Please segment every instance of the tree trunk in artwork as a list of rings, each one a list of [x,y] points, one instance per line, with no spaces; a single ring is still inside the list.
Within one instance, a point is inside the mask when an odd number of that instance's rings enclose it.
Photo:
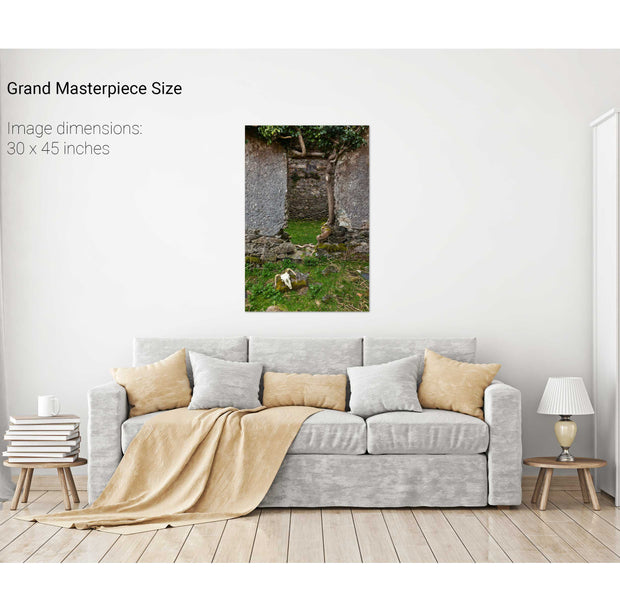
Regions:
[[[334,194],[335,170],[337,158],[330,156],[326,172],[326,180],[328,207],[328,218],[327,223],[329,227],[333,227],[335,219],[335,201]]]

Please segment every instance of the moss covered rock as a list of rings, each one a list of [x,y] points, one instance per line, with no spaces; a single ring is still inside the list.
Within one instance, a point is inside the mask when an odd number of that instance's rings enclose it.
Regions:
[[[287,268],[282,274],[276,274],[274,281],[275,288],[277,291],[284,292],[290,290],[296,290],[308,286],[308,275],[297,272],[293,269]]]
[[[344,243],[338,243],[334,244],[330,243],[321,243],[316,246],[317,251],[323,251],[329,253],[338,253],[345,252],[347,248]]]

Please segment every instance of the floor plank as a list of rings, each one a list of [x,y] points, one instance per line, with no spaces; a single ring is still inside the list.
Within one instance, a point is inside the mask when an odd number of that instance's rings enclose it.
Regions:
[[[36,471],[33,475],[31,486],[32,490],[43,491],[61,491],[61,488],[56,471],[49,475],[42,475]],[[78,491],[87,491],[87,473],[79,474],[75,470],[72,474]],[[17,479],[17,475],[15,475],[13,479]]]
[[[85,539],[90,532],[89,530],[81,530],[70,528],[60,528],[58,532],[51,537],[48,541],[44,543],[25,560],[28,563],[60,563]]]
[[[211,563],[226,525],[226,521],[217,521],[219,522],[205,523],[193,526],[187,538],[176,559],[176,563]]]
[[[620,558],[586,530],[553,504],[550,496],[546,511],[539,511],[535,505],[528,502],[525,505],[559,536],[563,538],[584,560],[591,563],[614,562],[620,562]]]
[[[347,508],[324,508],[322,512],[323,535],[325,560],[326,563],[359,563],[362,561],[351,510]]]
[[[19,519],[14,516],[5,521],[0,527],[0,550],[5,548],[20,535],[32,527],[35,523]],[[22,514],[26,515],[37,514],[46,514],[56,507],[62,500],[62,493],[53,491],[51,492],[46,492],[34,501],[27,504],[18,514],[18,516]],[[27,553],[26,557],[31,554]]]
[[[504,510],[503,512],[523,533],[551,563],[578,562],[582,563],[585,561],[562,537],[557,535],[556,533],[525,505],[521,504],[520,506]]]
[[[550,490],[578,490],[580,489],[578,477],[576,473],[569,476],[558,476],[554,475],[550,486]],[[533,491],[537,477],[537,473],[536,475],[524,476],[522,478],[522,489],[525,491]]]
[[[467,550],[476,563],[509,563],[510,559],[497,542],[482,524],[476,517],[471,510],[465,509],[452,509],[444,511],[444,515],[465,546]]]
[[[25,561],[29,563],[59,563],[85,538],[89,531],[87,531],[70,528],[59,528],[57,532],[50,537],[50,539],[40,545]],[[74,506],[84,508],[87,504],[87,492],[83,491],[78,491],[78,493],[81,503]],[[60,508],[57,506],[54,513]],[[64,504],[61,509],[64,510]],[[27,532],[33,531],[33,528]]]
[[[620,507],[617,508],[612,498],[604,493],[598,493],[601,510],[597,511],[593,511],[600,517],[604,519],[618,529],[620,529]],[[582,495],[580,491],[567,491],[567,493],[576,500],[583,503]],[[592,510],[592,503],[584,504],[587,509]]]
[[[246,563],[250,561],[253,546],[260,514],[258,509],[246,516],[228,520],[225,527],[213,560],[216,563]]]
[[[435,509],[414,509],[413,513],[434,555],[438,562],[443,563],[473,562],[472,558],[458,536],[454,531],[441,510]]]
[[[395,549],[389,532],[380,509],[353,509],[352,514],[362,560],[365,563],[398,563],[399,559]]]
[[[134,563],[138,561],[156,534],[156,531],[141,532],[134,534],[122,535],[118,538],[100,561],[104,563]]]
[[[321,513],[321,509],[304,509],[300,508],[291,510],[291,515],[288,552],[288,562],[293,563],[320,563],[324,562],[323,535]]]
[[[597,492],[597,493],[599,497],[599,502],[602,506],[602,502],[603,500],[607,503],[605,504],[610,506],[615,507],[615,498],[609,494],[603,491],[601,491]],[[567,491],[569,490],[564,490]]]
[[[35,552],[57,534],[62,528],[55,526],[41,523],[25,522],[15,519],[30,526],[0,551],[0,562],[11,563],[21,563],[27,560],[31,554]],[[63,512],[65,509],[64,501],[59,503],[48,512],[52,513]],[[71,504],[75,508],[79,508],[84,506],[84,504]],[[50,495],[51,501],[54,501],[54,495]]]
[[[99,562],[111,548],[120,537],[118,534],[93,530],[76,530],[86,533],[85,538],[63,559],[63,563],[92,563]]]
[[[536,547],[501,510],[490,508],[474,509],[473,513],[476,517],[485,527],[497,542],[513,563],[545,563],[549,561]]]
[[[192,527],[192,525],[187,526],[173,527],[157,530],[155,535],[137,562],[144,563],[174,563]]]
[[[18,511],[9,511],[9,502],[0,506],[0,562],[180,562],[405,562],[509,562],[620,562],[620,511],[609,496],[600,493],[601,511],[593,511],[591,504],[584,504],[578,489],[551,490],[547,511],[540,511],[529,503],[530,491],[524,490],[524,504],[504,510],[492,508],[468,509],[261,509],[243,518],[123,536],[106,532],[60,528],[17,519],[22,514],[43,514],[64,509],[61,491],[32,491],[29,504],[20,504]],[[86,494],[80,492],[81,506],[85,506]]]
[[[290,508],[266,508],[261,510],[257,529],[250,561],[253,563],[287,563],[288,551],[290,521],[291,513]]]
[[[411,509],[405,508],[399,508],[397,509],[382,509],[381,511],[391,537],[392,541],[400,562],[407,563],[435,563],[436,560],[425,538],[416,521]]]
[[[586,506],[581,501],[574,499],[568,492],[555,492],[550,497],[550,501],[569,517],[616,554],[620,556],[620,530]]]
[[[45,493],[45,491],[31,491],[29,497],[29,503],[20,502],[16,510],[10,510],[11,501],[8,501],[0,503],[0,525],[9,519],[20,513],[21,510],[27,506],[35,501]]]
[[[59,527],[38,523],[34,523],[32,526],[18,536],[0,551],[0,563],[22,563],[35,551],[55,534],[59,531]]]

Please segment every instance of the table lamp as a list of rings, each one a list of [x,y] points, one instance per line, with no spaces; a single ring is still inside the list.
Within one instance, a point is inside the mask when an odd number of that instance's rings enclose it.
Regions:
[[[569,462],[575,460],[569,450],[574,441],[577,431],[577,424],[569,418],[574,415],[594,414],[594,410],[589,398],[585,385],[581,377],[549,377],[537,411],[539,414],[557,415],[561,418],[555,423],[555,435],[562,449],[561,453],[555,460]]]

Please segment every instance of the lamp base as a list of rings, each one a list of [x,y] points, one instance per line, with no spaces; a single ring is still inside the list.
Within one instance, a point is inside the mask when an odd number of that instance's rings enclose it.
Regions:
[[[561,415],[559,420],[555,424],[554,428],[557,440],[562,449],[561,454],[555,460],[559,462],[571,462],[575,460],[569,449],[573,443],[576,435],[577,429],[576,423],[571,420],[569,416],[565,415]]]
[[[575,460],[574,456],[570,453],[569,448],[563,448],[561,453],[556,459],[556,461],[561,462],[571,462],[575,461]]]

